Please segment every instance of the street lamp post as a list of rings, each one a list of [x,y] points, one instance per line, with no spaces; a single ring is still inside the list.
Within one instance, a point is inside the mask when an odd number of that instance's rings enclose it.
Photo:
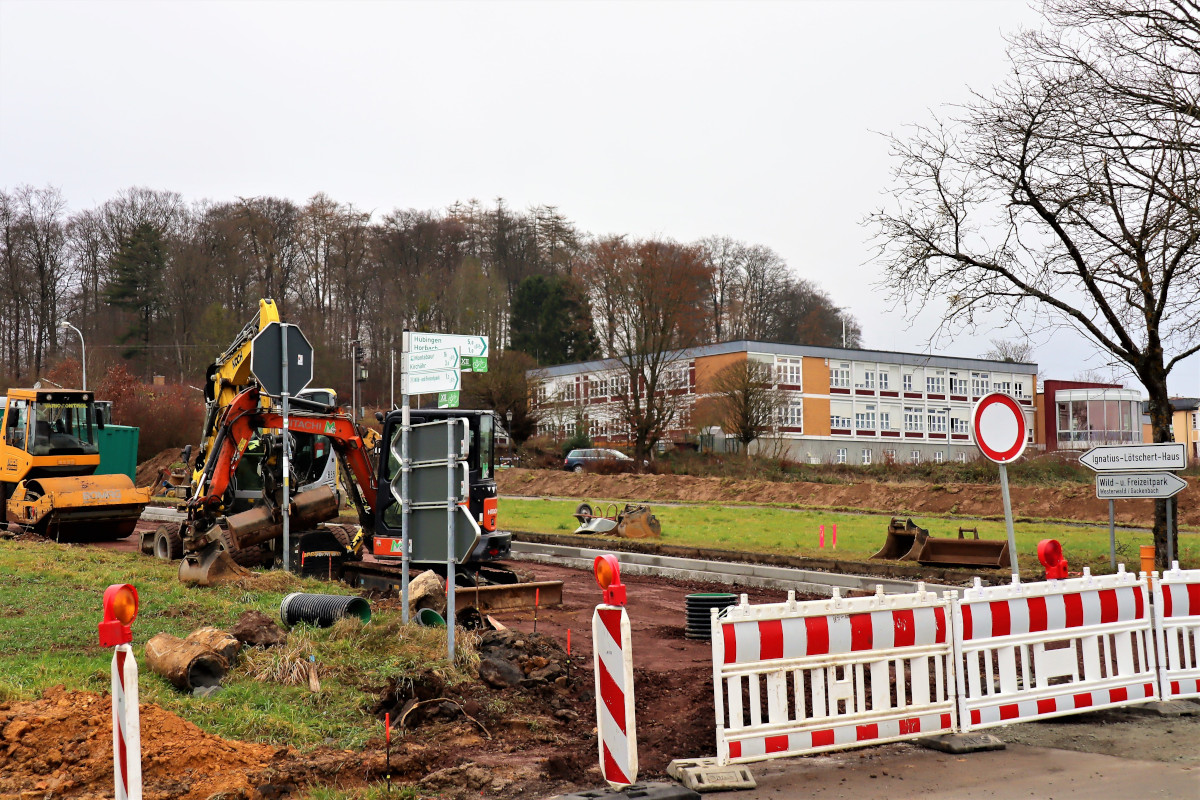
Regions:
[[[87,387],[86,374],[86,350],[83,335],[81,331],[66,320],[60,320],[58,326],[60,329],[69,328],[75,331],[79,336],[81,343],[81,362],[82,384],[82,389],[86,391]]]

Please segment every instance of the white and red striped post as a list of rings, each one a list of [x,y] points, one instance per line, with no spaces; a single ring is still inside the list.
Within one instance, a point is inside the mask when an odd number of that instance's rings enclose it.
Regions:
[[[112,664],[112,706],[115,800],[142,800],[142,791],[139,702],[138,697],[138,669],[130,644],[121,644],[115,648]]]
[[[604,591],[604,602],[596,607],[593,617],[593,633],[600,765],[603,777],[616,790],[636,782],[638,768],[636,743],[630,623],[624,605],[626,598],[625,586],[620,583],[618,562],[615,556],[607,554],[596,557],[594,568],[597,581]]]
[[[130,625],[137,615],[138,599],[136,589],[130,584],[116,584],[108,586],[103,599],[104,620],[98,625],[99,641],[102,647],[115,647],[111,668],[112,682],[113,755],[115,796],[116,800],[142,800],[142,788],[139,705],[138,700],[138,670],[130,644],[132,638]]]

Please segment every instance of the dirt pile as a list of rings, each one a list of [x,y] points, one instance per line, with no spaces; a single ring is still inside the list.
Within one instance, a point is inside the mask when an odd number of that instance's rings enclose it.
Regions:
[[[377,768],[376,759],[344,751],[324,750],[299,756],[294,749],[223,740],[154,705],[140,705],[144,796],[148,798],[200,800],[214,796],[252,800],[275,797],[313,783],[361,782],[364,772]],[[27,797],[100,798],[111,796],[113,785],[111,702],[109,696],[52,688],[37,701],[0,703],[0,797]]]
[[[164,470],[168,470],[172,464],[180,461],[180,448],[174,447],[163,451],[138,465],[135,474],[135,485],[142,488],[150,486],[158,487],[162,481],[162,474]]]
[[[893,514],[938,514],[1003,518],[1003,508],[999,485],[858,482],[846,484],[756,481],[674,475],[599,474],[513,468],[497,472],[499,493],[520,496],[547,496],[594,500],[598,498],[652,502],[781,504],[802,507],[845,509]],[[1096,498],[1093,484],[1065,484],[1051,487],[1013,486],[1011,490],[1014,516],[1032,519],[1062,519],[1101,523],[1108,522],[1108,502]],[[1117,524],[1148,527],[1153,521],[1153,500],[1123,500],[1115,504]],[[1191,481],[1189,488],[1179,495],[1180,525],[1200,528],[1200,482]]]

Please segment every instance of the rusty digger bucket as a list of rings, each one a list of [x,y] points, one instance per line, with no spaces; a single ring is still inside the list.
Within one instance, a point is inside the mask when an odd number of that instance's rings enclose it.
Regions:
[[[253,573],[237,564],[230,556],[221,543],[217,542],[208,545],[195,553],[186,553],[180,563],[178,577],[181,583],[203,586],[217,586],[244,578],[253,578]]]
[[[911,519],[904,519],[895,517],[889,522],[886,541],[883,547],[869,558],[874,559],[886,559],[912,561],[916,560],[924,544],[929,538],[929,531],[916,525]]]
[[[967,528],[959,527],[958,538],[927,538],[916,557],[917,562],[923,565],[931,565],[977,567],[997,569],[1011,566],[1011,556],[1007,540],[981,540],[978,536],[977,528]],[[973,538],[965,538],[964,533],[973,533]]]

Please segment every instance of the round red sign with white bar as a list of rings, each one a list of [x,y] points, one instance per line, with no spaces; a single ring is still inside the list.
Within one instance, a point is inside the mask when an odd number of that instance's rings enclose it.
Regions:
[[[1009,395],[1001,393],[991,393],[977,401],[971,414],[971,426],[975,442],[986,458],[997,463],[1006,464],[1016,460],[1025,449],[1027,438],[1027,427],[1024,413],[1018,402]]]

